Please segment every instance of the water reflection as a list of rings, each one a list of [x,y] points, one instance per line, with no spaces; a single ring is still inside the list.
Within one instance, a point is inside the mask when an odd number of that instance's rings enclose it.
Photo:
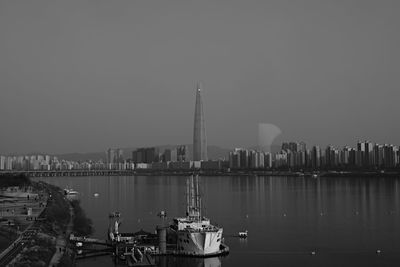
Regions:
[[[157,266],[162,267],[179,267],[183,266],[202,267],[221,267],[221,261],[219,257],[205,258],[196,258],[176,257],[160,257],[158,260]]]

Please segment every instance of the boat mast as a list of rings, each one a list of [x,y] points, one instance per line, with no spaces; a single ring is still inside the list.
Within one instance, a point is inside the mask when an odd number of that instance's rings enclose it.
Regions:
[[[198,220],[201,220],[201,198],[199,192],[199,177],[200,176],[196,175],[196,209],[198,213],[197,212],[198,216]]]
[[[187,205],[186,207],[187,211],[187,216],[189,216],[190,212],[190,196],[189,179],[187,179],[186,182],[186,187]]]
[[[191,184],[190,182],[191,188],[191,209],[193,210],[195,207],[195,192],[194,185],[193,176],[191,176]]]
[[[197,174],[196,176],[192,175],[192,176],[188,177],[186,181],[187,207],[187,216],[192,220],[202,221],[201,220],[201,208],[202,208],[200,191],[199,184],[200,177]]]

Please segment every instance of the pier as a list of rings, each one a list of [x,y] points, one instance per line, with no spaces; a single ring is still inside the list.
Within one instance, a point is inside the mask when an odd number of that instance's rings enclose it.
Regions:
[[[88,244],[101,245],[108,247],[112,247],[112,243],[106,240],[98,239],[94,238],[90,238],[75,236],[72,233],[69,238],[70,241],[76,244],[80,243],[84,244]]]
[[[123,261],[129,266],[154,266],[157,258],[169,256],[180,257],[196,257],[200,258],[221,256],[229,253],[229,247],[223,243],[221,243],[219,250],[214,253],[210,253],[203,255],[188,251],[178,249],[177,237],[170,239],[167,235],[169,228],[165,223],[165,212],[160,213],[163,220],[156,228],[156,233],[147,232],[142,229],[133,233],[124,233],[119,231],[120,219],[120,212],[114,212],[109,215],[109,219],[108,240],[102,239],[76,236],[71,234],[69,238],[70,243],[77,254],[77,259],[106,255],[110,255],[114,257],[115,262]]]

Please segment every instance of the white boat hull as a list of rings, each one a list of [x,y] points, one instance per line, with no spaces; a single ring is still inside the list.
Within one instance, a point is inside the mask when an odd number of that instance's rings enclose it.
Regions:
[[[223,229],[221,227],[216,231],[190,231],[182,230],[177,232],[178,241],[177,242],[177,250],[185,254],[192,255],[206,256],[219,253],[220,249],[221,242]]]

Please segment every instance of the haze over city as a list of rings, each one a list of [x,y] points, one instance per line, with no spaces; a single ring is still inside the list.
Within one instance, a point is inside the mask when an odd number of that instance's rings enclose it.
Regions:
[[[400,3],[396,1],[277,1],[186,1],[67,1],[63,2],[43,1],[28,2],[0,1],[0,118],[0,153],[23,153],[37,151],[56,153],[102,151],[109,147],[128,147],[170,144],[188,144],[192,142],[196,82],[201,81],[203,85],[203,96],[208,144],[228,147],[257,145],[258,123],[273,123],[283,130],[279,140],[302,140],[310,144],[353,145],[360,138],[382,143],[400,143],[397,109],[399,96],[400,58],[400,37],[398,33]]]

